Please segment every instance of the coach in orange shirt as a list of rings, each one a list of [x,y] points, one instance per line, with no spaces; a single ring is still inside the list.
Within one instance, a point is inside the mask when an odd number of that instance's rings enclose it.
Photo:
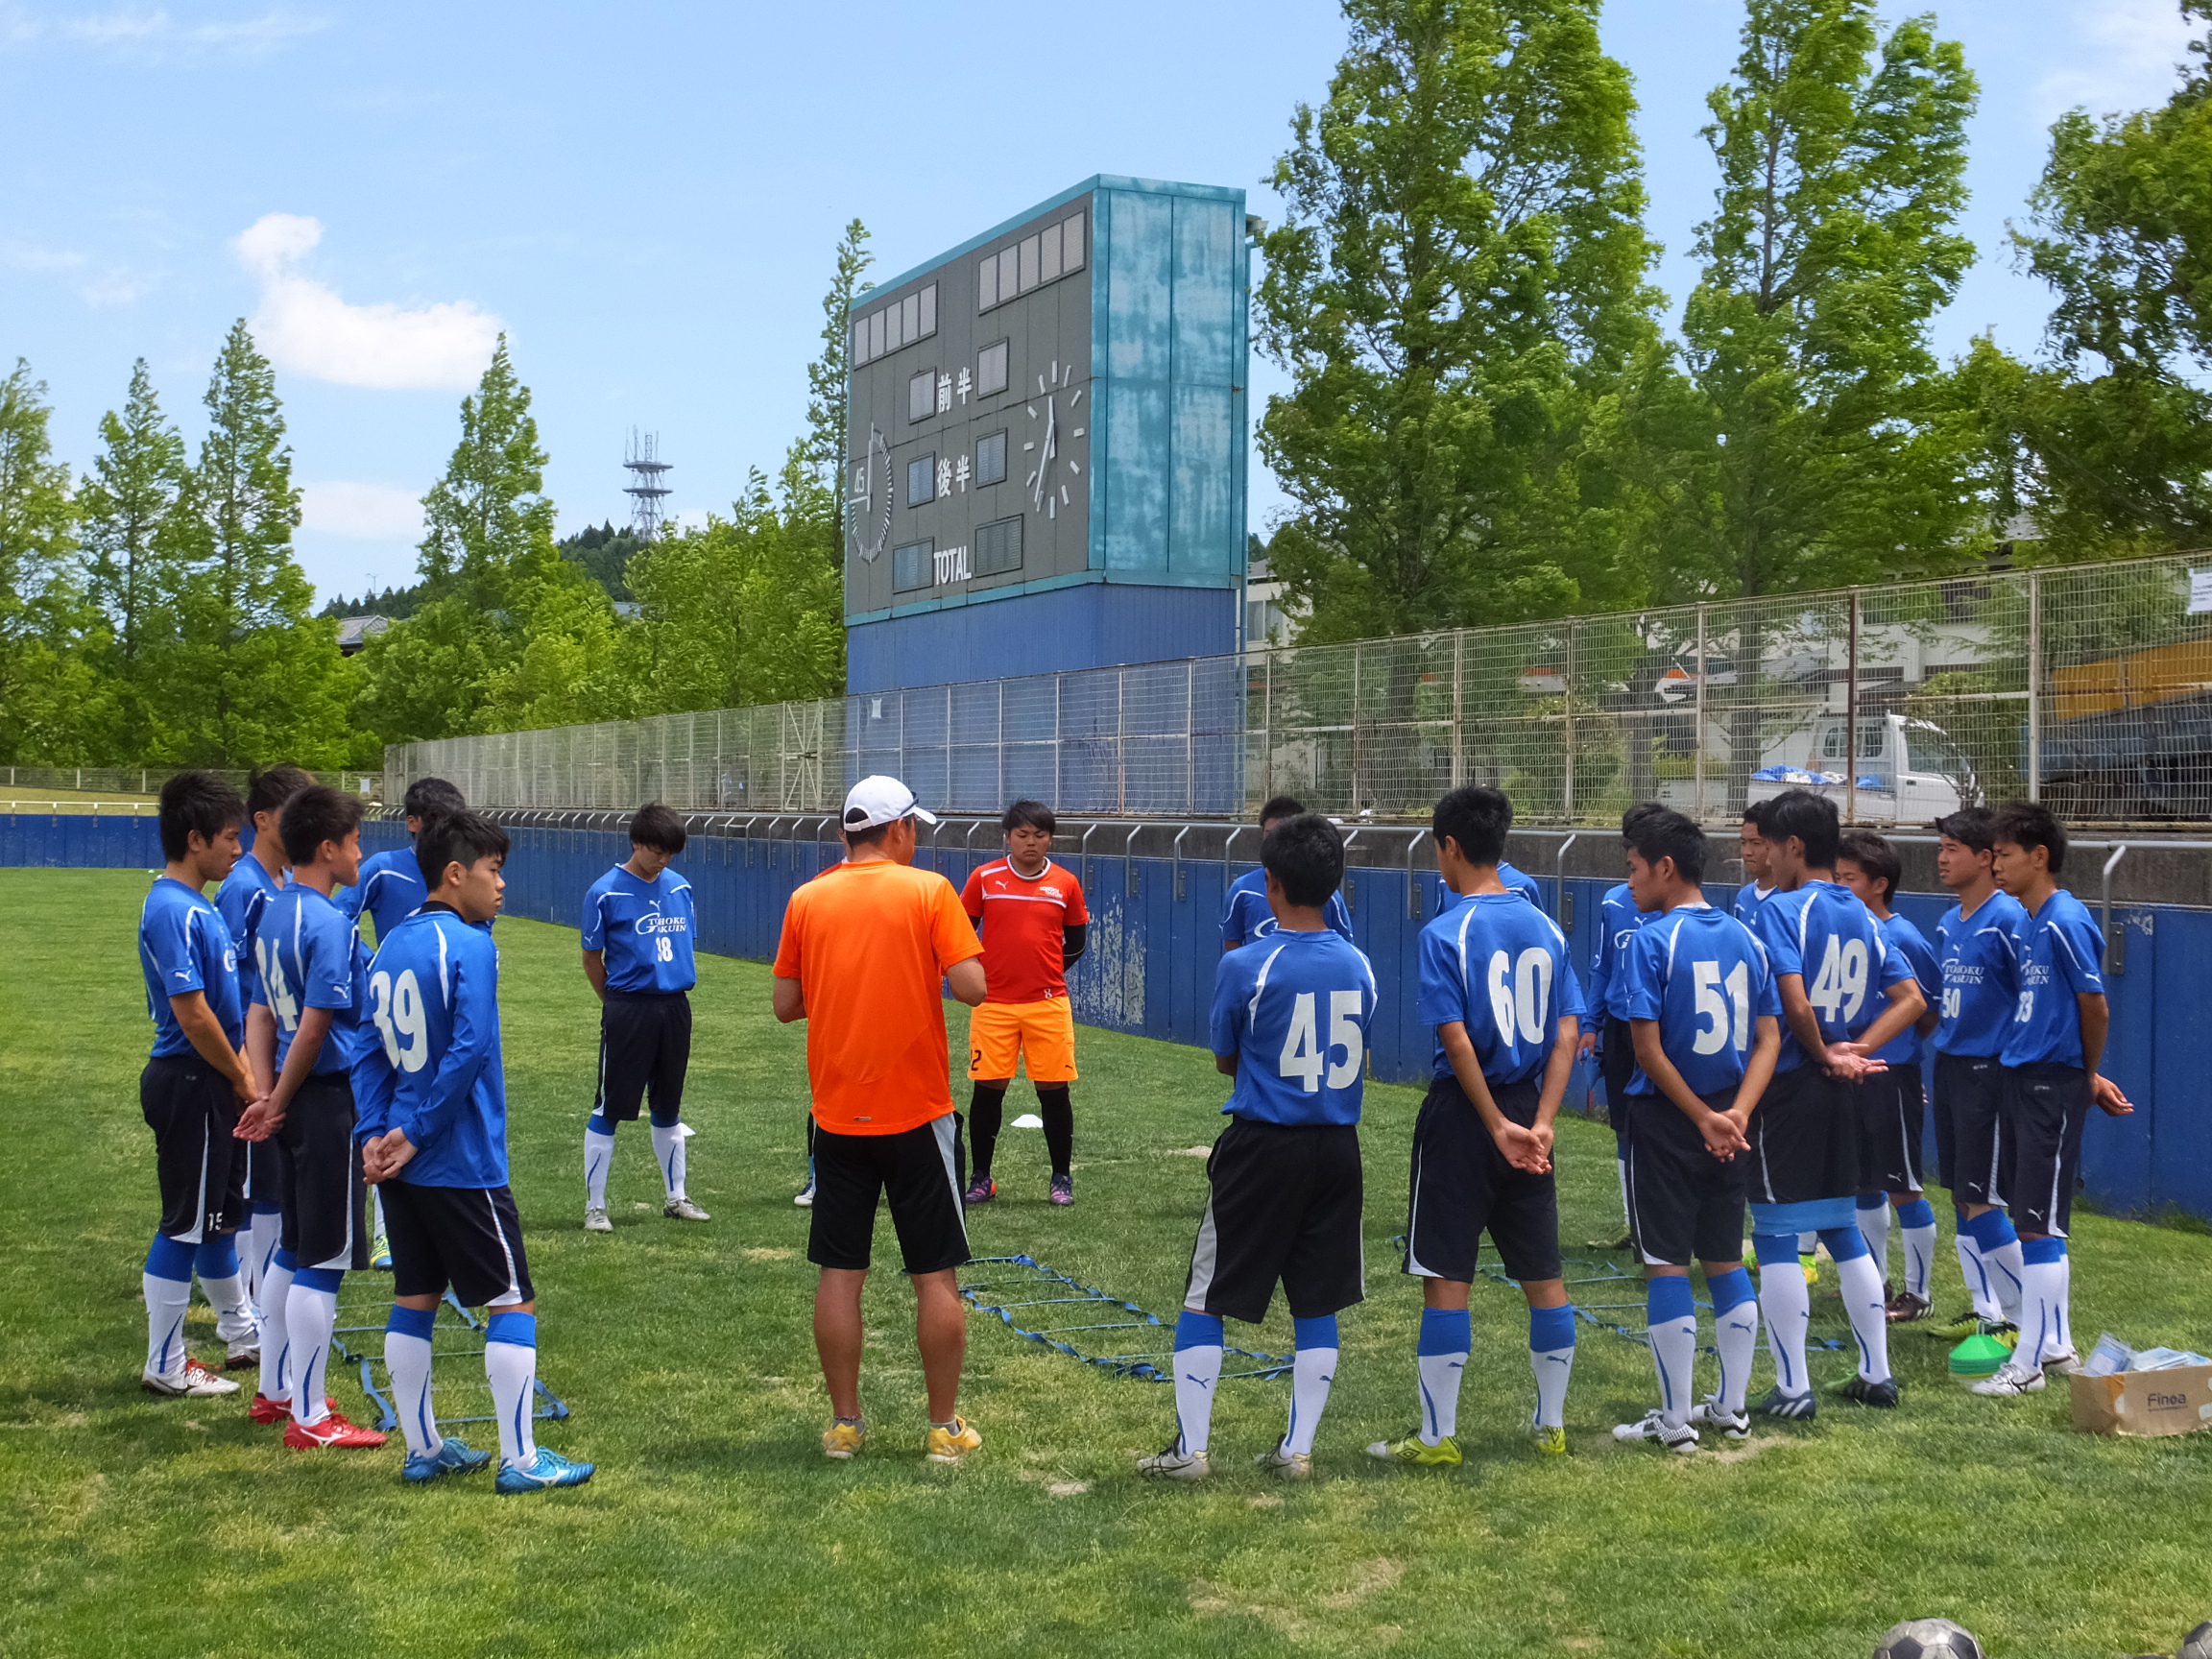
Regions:
[[[955,1411],[966,1333],[955,1270],[967,1261],[959,1126],[950,1096],[948,1040],[939,983],[971,1007],[983,1002],[986,986],[981,946],[949,881],[932,872],[915,870],[916,820],[936,824],[902,781],[876,775],[849,791],[841,823],[848,858],[797,889],[789,900],[774,969],[773,1008],[780,1022],[806,1020],[817,1178],[807,1258],[822,1269],[815,1308],[815,1336],[835,1418],[822,1439],[827,1456],[850,1459],[865,1443],[858,1384],[863,1337],[861,1303],[878,1201],[886,1192],[906,1272],[918,1295],[917,1330],[931,1419],[925,1454],[928,1461],[956,1464],[981,1447],[980,1437]]]

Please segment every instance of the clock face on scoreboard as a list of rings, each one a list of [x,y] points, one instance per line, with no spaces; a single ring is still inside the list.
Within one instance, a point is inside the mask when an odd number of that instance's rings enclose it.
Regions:
[[[886,544],[893,519],[890,447],[882,433],[872,425],[863,456],[852,465],[847,504],[848,534],[854,553],[869,564],[879,558]]]

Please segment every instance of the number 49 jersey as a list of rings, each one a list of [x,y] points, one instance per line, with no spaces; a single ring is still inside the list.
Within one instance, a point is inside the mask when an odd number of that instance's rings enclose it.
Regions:
[[[1417,1019],[1431,1029],[1453,1022],[1463,1022],[1485,1078],[1494,1086],[1523,1082],[1542,1072],[1556,1039],[1559,1020],[1583,1016],[1587,1010],[1563,935],[1547,915],[1518,893],[1472,895],[1429,923],[1419,936]],[[1440,1037],[1433,1046],[1433,1076],[1453,1074]]]
[[[1914,975],[1904,956],[1887,947],[1876,920],[1848,889],[1835,882],[1815,880],[1790,892],[1772,894],[1759,909],[1756,929],[1777,979],[1798,974],[1825,1043],[1853,1041],[1872,1025],[1885,1005],[1887,988]],[[1809,1057],[1785,1019],[1777,1071],[1787,1071],[1804,1065]]]
[[[1662,1049],[1691,1089],[1703,1097],[1737,1087],[1745,1071],[1758,1017],[1781,1017],[1779,998],[1767,951],[1742,923],[1709,905],[1691,904],[1654,918],[1626,945],[1620,967],[1629,1019],[1656,1021]],[[1626,1089],[1632,1094],[1656,1094],[1657,1089],[1639,1067]]]
[[[1210,1027],[1211,1046],[1217,1056],[1238,1056],[1235,1085],[1223,1112],[1246,1118],[1290,1126],[1357,1124],[1361,1115],[1364,1063],[1378,997],[1375,978],[1367,956],[1333,930],[1288,931],[1278,929],[1223,955],[1217,967]]]

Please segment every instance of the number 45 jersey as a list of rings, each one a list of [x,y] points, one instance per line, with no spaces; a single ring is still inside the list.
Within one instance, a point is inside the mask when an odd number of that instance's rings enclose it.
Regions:
[[[1366,955],[1336,933],[1326,928],[1313,932],[1276,930],[1223,955],[1218,962],[1210,1027],[1212,1048],[1217,1056],[1238,1056],[1234,1089],[1223,1112],[1244,1118],[1288,1126],[1357,1125],[1361,1114],[1364,1063],[1377,1001],[1376,980]]]
[[[1872,1025],[1887,1001],[1887,988],[1914,975],[1902,954],[1887,949],[1877,921],[1848,889],[1835,882],[1813,880],[1792,891],[1771,895],[1758,911],[1757,931],[1777,980],[1788,974],[1799,974],[1825,1043],[1853,1041]],[[1808,1056],[1785,1019],[1777,1072],[1791,1070],[1807,1063]]]
[[[412,912],[382,942],[369,970],[369,1014],[379,1040],[353,1071],[360,1139],[401,1127],[418,1151],[397,1178],[417,1186],[486,1189],[507,1186],[506,1114],[497,996],[498,956],[490,929],[470,924],[443,904]]]
[[[1781,1018],[1780,1000],[1767,951],[1742,923],[1708,904],[1690,904],[1655,917],[1630,939],[1619,967],[1630,1021],[1655,1021],[1662,1049],[1693,1092],[1703,1097],[1737,1087],[1743,1079],[1760,1016]],[[1652,1095],[1659,1093],[1639,1066],[1627,1089],[1631,1094]]]
[[[1562,1018],[1585,1016],[1586,1006],[1562,933],[1550,918],[1517,892],[1471,896],[1430,922],[1419,936],[1417,1019],[1431,1030],[1451,1022],[1463,1023],[1485,1078],[1494,1086],[1523,1082],[1539,1076],[1548,1062]],[[1436,1078],[1453,1074],[1440,1036],[1433,1045],[1432,1073]]]

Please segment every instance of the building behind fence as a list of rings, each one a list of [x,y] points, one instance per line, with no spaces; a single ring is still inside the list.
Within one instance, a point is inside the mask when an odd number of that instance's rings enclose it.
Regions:
[[[2212,569],[2193,571],[2188,555],[1624,613],[925,687],[901,691],[392,746],[384,781],[393,798],[416,776],[445,776],[486,808],[626,808],[654,798],[694,812],[834,812],[850,781],[875,771],[898,774],[928,804],[981,812],[1026,795],[1070,813],[1232,818],[1285,791],[1338,816],[1424,817],[1441,790],[1466,781],[1503,786],[1526,823],[1603,824],[1636,800],[1659,798],[1711,823],[1733,819],[1746,802],[1798,783],[1822,789],[1856,822],[1922,822],[1958,805],[2033,798],[2080,822],[2118,823],[2212,820]]]

